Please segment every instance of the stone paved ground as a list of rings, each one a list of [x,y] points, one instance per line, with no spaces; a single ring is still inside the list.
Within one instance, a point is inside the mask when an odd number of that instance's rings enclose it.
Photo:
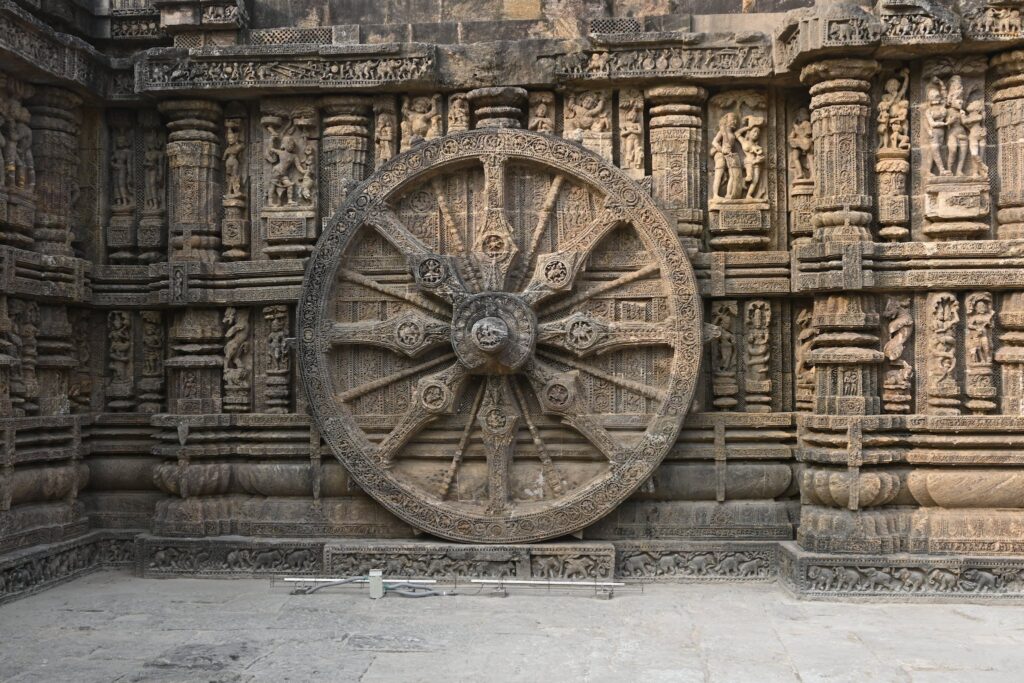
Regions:
[[[758,681],[1018,681],[1024,679],[1024,607],[1005,605],[846,604],[798,602],[771,585],[664,585],[602,601],[579,594],[555,596],[515,593],[506,599],[476,596],[371,601],[359,591],[295,597],[260,580],[143,580],[120,572],[98,573],[0,608],[0,681],[357,681]]]

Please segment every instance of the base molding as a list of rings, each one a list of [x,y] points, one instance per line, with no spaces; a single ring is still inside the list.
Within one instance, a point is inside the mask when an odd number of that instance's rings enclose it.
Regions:
[[[140,577],[250,578],[286,575],[309,576],[339,576],[365,574],[372,568],[382,568],[387,576],[459,579],[478,577],[530,579],[619,580],[638,582],[779,582],[794,598],[816,600],[1024,602],[1024,556],[890,554],[828,554],[803,551],[794,541],[690,541],[684,540],[568,541],[519,545],[461,544],[430,540],[332,539],[274,539],[234,536],[191,538],[165,537],[134,531],[94,531],[71,540],[14,551],[0,556],[0,603],[26,596],[101,568],[133,566]]]
[[[779,559],[778,572],[781,584],[796,597],[813,600],[864,599],[895,601],[913,600],[946,601],[1021,600],[1024,596],[1024,556],[930,555],[901,553],[888,555],[855,554],[851,555],[824,554],[802,551],[795,542],[779,543]]]

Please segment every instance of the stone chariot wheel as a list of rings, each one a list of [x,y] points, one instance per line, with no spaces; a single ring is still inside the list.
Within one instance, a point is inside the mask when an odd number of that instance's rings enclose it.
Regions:
[[[692,268],[665,217],[633,182],[590,151],[556,138],[518,130],[478,130],[429,141],[392,160],[353,193],[321,237],[308,269],[299,308],[299,348],[304,386],[323,438],[364,491],[413,526],[445,538],[471,542],[525,542],[555,537],[581,529],[608,513],[647,479],[674,443],[694,390],[701,352],[701,312]]]

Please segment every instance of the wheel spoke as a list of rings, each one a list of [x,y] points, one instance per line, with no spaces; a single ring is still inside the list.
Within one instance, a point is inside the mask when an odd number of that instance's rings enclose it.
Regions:
[[[674,322],[671,318],[661,322],[626,322],[602,320],[586,313],[576,313],[557,320],[538,325],[537,341],[573,353],[580,358],[618,350],[656,346],[674,346]]]
[[[625,453],[613,437],[600,423],[596,416],[585,411],[581,397],[582,393],[579,383],[579,373],[575,371],[562,372],[538,359],[534,359],[525,369],[527,379],[533,387],[540,406],[545,413],[556,415],[567,425],[573,428],[583,436],[615,466],[624,460]]]
[[[410,267],[418,288],[445,301],[453,306],[470,295],[469,291],[459,275],[452,257],[431,253],[409,256]]]
[[[483,289],[491,291],[502,291],[506,283],[506,279],[518,252],[513,231],[505,212],[505,175],[507,158],[497,155],[489,155],[483,159],[486,205],[483,226],[478,232],[474,242],[472,255],[480,269]]]
[[[667,400],[667,394],[665,390],[609,373],[577,360],[547,352],[538,350],[538,355],[550,360],[570,366],[604,381],[653,400],[662,401]]]
[[[384,205],[377,205],[366,214],[364,222],[377,230],[383,236],[401,253],[406,256],[430,254],[431,249],[409,230],[391,208]]]
[[[510,501],[510,472],[513,455],[515,439],[518,429],[519,417],[509,399],[507,383],[504,376],[493,375],[487,377],[483,401],[477,419],[482,431],[487,464],[488,499],[487,514],[499,514],[506,510]]]
[[[394,429],[377,445],[376,452],[379,463],[385,468],[389,467],[397,451],[421,430],[440,416],[453,413],[456,405],[461,388],[467,376],[462,364],[456,363],[441,371],[420,379],[413,394],[410,405]]]
[[[556,204],[560,191],[565,179],[563,175],[556,175],[553,179],[542,207],[526,250],[520,263],[518,281],[516,289],[522,289],[522,279],[529,273],[529,269],[535,259],[539,245],[545,231],[552,212]]]
[[[450,345],[450,323],[412,311],[408,311],[400,315],[384,321],[364,321],[348,323],[331,323],[327,338],[331,345],[354,344],[361,344],[382,347],[414,358],[439,347]]]
[[[344,279],[390,297],[405,301],[425,311],[446,317],[450,317],[450,311],[414,293],[394,288],[380,283],[355,271],[344,269],[339,269],[339,275]]]
[[[539,432],[530,416],[527,401],[517,381],[513,379],[511,383],[520,412],[530,432],[535,447],[542,465],[545,482],[556,496],[564,494],[564,488],[561,476],[554,464],[541,437]]]
[[[469,442],[484,395],[484,384],[481,384],[475,399],[455,452],[440,488],[439,495],[442,500],[446,499]]]
[[[535,308],[541,302],[555,295],[569,292],[573,287],[577,276],[584,266],[586,259],[585,255],[580,251],[567,250],[542,255],[538,258],[534,274],[525,287],[521,295],[526,302]]]
[[[542,312],[543,315],[548,316],[574,307],[596,296],[641,279],[660,270],[660,266],[656,264],[651,264],[635,271],[628,273],[613,280],[602,283],[569,298],[554,304]]]
[[[446,229],[446,234],[450,235],[455,254],[464,255],[469,253],[462,239],[460,228],[456,223],[451,214],[444,187],[440,179],[434,179],[431,186]],[[468,271],[471,283],[475,290],[479,291],[481,277],[475,260],[471,258],[461,259]]]
[[[343,402],[348,402],[407,377],[426,371],[444,362],[450,361],[455,358],[455,353],[448,353],[443,355],[378,379],[363,384],[345,391],[338,396],[339,400]]]

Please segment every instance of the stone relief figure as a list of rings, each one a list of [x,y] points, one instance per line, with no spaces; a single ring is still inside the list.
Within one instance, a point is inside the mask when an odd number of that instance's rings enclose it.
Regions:
[[[452,96],[449,100],[448,125],[448,133],[466,131],[470,129],[470,113],[468,100],[464,94],[458,94]]]
[[[943,398],[959,392],[954,373],[956,366],[956,342],[957,326],[960,321],[960,306],[955,295],[948,293],[935,293],[930,296],[931,336],[931,366],[929,377],[932,393]]]
[[[720,334],[715,347],[715,368],[719,373],[731,370],[735,367],[736,359],[736,343],[733,331],[733,322],[738,313],[736,306],[733,302],[725,302],[727,304],[716,306],[712,313],[711,323],[720,329]]]
[[[225,147],[223,156],[226,184],[225,197],[242,197],[244,192],[244,182],[241,161],[246,144],[242,141],[239,128],[234,125],[228,125],[225,130]]]
[[[975,176],[982,176],[988,174],[988,167],[984,160],[986,155],[986,139],[987,133],[985,125],[984,102],[981,97],[976,97],[969,102],[962,120],[968,129],[968,148],[970,156],[970,173]]]
[[[407,97],[403,98],[402,108],[403,120],[401,126],[403,150],[418,143],[441,135],[441,98],[439,94],[432,97],[424,96]]]
[[[224,366],[226,370],[243,368],[245,358],[248,352],[249,340],[249,317],[246,311],[240,313],[235,307],[227,307],[223,317],[223,323],[228,326],[225,334],[224,357]]]
[[[739,126],[739,116],[733,112],[727,112],[719,121],[718,131],[712,141],[710,148],[710,154],[714,162],[714,178],[712,184],[712,197],[716,199],[736,199],[742,196],[743,189],[741,180],[742,166],[739,154],[736,149],[737,141],[736,131]]]
[[[794,174],[794,180],[808,179],[813,177],[814,161],[814,153],[812,127],[807,108],[801,108],[797,113],[788,139],[790,167]]]
[[[644,168],[644,155],[642,139],[642,122],[643,100],[636,97],[621,109],[620,127],[622,138],[621,166],[625,168]]]
[[[531,104],[529,126],[529,130],[541,133],[555,133],[555,122],[553,106],[553,102],[546,97],[538,97],[534,98],[530,98],[534,100]]]
[[[271,165],[271,178],[269,194],[267,200],[269,205],[278,207],[297,205],[294,174],[302,172],[297,152],[297,143],[292,136],[286,135],[276,144],[272,138],[264,159]]]
[[[10,118],[2,100],[0,100],[0,169],[6,169],[6,160],[9,156],[8,143],[8,137],[5,133],[8,129]],[[8,183],[6,172],[0,172],[0,187],[5,187]]]
[[[927,135],[927,162],[925,166],[927,173],[933,173],[933,169],[939,175],[949,175],[950,173],[943,159],[942,152],[946,139],[947,121],[947,114],[945,86],[939,78],[934,77],[927,89],[927,103],[924,109],[924,118]]]
[[[770,303],[763,300],[755,300],[747,303],[745,307],[744,326],[744,354],[746,401],[746,412],[769,412],[771,396],[770,356],[771,352],[770,341],[770,325],[772,314]]]
[[[909,309],[910,305],[909,297],[903,296],[899,297],[891,297],[887,300],[883,316],[890,320],[888,327],[889,339],[884,346],[883,353],[888,360],[895,361],[901,357],[908,339],[912,333],[914,325],[914,321]]]
[[[115,383],[129,383],[131,379],[130,369],[131,357],[131,323],[128,312],[120,311],[112,311],[109,316],[109,358],[108,365],[110,372],[110,382]]]
[[[116,207],[130,206],[134,199],[134,158],[133,149],[128,135],[125,130],[118,130],[115,135],[113,151],[110,158],[112,189],[111,203]]]
[[[394,143],[395,119],[394,114],[389,111],[379,111],[377,117],[375,131],[375,135],[376,157],[378,161],[385,161],[395,156]]]
[[[909,393],[914,370],[910,363],[902,358],[905,347],[914,330],[914,321],[910,311],[911,299],[906,296],[894,296],[887,299],[884,311],[884,317],[889,320],[887,328],[889,337],[883,348],[883,353],[888,362],[889,366],[885,373],[883,383],[883,398],[887,412],[898,413],[910,412],[910,403],[913,396]]]
[[[8,186],[31,191],[35,187],[36,179],[34,158],[32,149],[33,133],[30,123],[31,117],[29,110],[18,102],[11,102],[11,117],[7,142],[6,168]]]
[[[147,137],[147,143],[143,161],[144,165],[144,202],[145,208],[155,210],[163,208],[166,182],[164,142],[161,136],[153,130]]]
[[[811,308],[802,308],[797,316],[796,321],[798,327],[796,355],[796,374],[798,383],[802,385],[813,386],[815,369],[808,361],[809,354],[813,347],[817,331],[812,324],[813,312]]]
[[[744,121],[744,125],[734,133],[743,151],[744,179],[747,189],[746,195],[747,199],[763,198],[765,194],[763,179],[763,171],[766,158],[763,146],[759,143],[761,130],[764,122],[763,117],[747,116]]]
[[[992,345],[993,321],[995,314],[992,304],[991,294],[986,293],[975,293],[968,296],[966,300],[967,319],[966,324],[966,340],[967,360],[968,364],[985,365],[990,365],[993,361]]]
[[[158,376],[162,375],[163,333],[161,314],[157,311],[142,311],[141,316],[143,327],[143,334],[142,343],[144,348],[143,371],[144,376]]]
[[[968,99],[962,77],[958,74],[952,74],[945,83],[939,76],[933,76],[927,89],[927,104],[924,111],[924,117],[927,134],[928,172],[942,176],[984,176],[989,169],[984,161],[986,150],[985,106],[983,95],[977,94]]]
[[[886,80],[878,106],[877,129],[880,149],[889,149],[910,150],[910,141],[907,129],[909,110],[909,102],[906,96],[909,85],[909,69],[903,68],[894,76]]]
[[[286,332],[287,318],[287,309],[283,307],[272,307],[265,310],[265,317],[270,323],[270,329],[267,340],[267,349],[268,365],[271,370],[284,371],[288,370],[287,336]]]
[[[608,112],[608,94],[598,91],[587,91],[568,97],[566,103],[567,137],[578,141],[582,139],[584,132],[592,132],[602,133],[610,131],[610,124]]]

